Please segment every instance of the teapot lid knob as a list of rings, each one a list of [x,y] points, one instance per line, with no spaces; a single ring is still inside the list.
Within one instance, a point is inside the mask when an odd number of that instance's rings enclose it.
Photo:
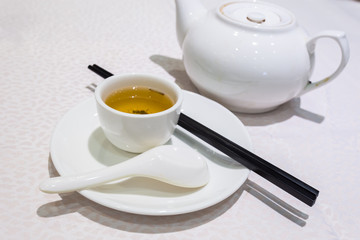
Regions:
[[[265,22],[266,18],[264,14],[257,12],[251,12],[247,15],[247,19],[252,22],[259,23],[261,23]]]

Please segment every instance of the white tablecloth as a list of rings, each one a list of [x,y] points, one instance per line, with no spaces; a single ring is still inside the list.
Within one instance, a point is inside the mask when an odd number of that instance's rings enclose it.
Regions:
[[[94,95],[85,87],[92,83],[98,83],[103,80],[87,69],[88,64],[97,63],[115,74],[126,72],[147,72],[175,81],[184,89],[196,92],[185,72],[181,60],[182,54],[176,39],[175,24],[175,5],[173,0],[104,0],[56,0],[52,1],[38,0],[29,1],[11,0],[1,0],[0,5],[0,175],[0,239],[218,239],[360,239],[360,194],[358,190],[360,165],[360,84],[359,80],[360,56],[360,5],[359,1],[341,0],[296,1],[272,0],[294,12],[300,25],[306,28],[311,35],[326,29],[344,30],[347,34],[351,49],[351,58],[344,72],[333,82],[320,89],[290,101],[274,111],[258,115],[236,114],[245,125],[252,139],[254,152],[276,165],[320,190],[320,194],[314,207],[309,207],[253,173],[249,175],[250,180],[308,215],[308,219],[302,220],[270,203],[246,185],[223,202],[198,212],[175,216],[159,217],[142,216],[116,211],[97,204],[76,193],[48,195],[38,191],[38,184],[55,172],[49,153],[49,143],[53,129],[64,113],[80,102]],[[320,40],[317,49],[317,62],[312,81],[330,74],[339,63],[339,49],[331,40]],[[215,7],[221,1],[201,0],[207,8]]]

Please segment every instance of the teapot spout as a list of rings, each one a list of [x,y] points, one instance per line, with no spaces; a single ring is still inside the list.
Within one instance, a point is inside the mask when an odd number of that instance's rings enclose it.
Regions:
[[[182,47],[183,42],[186,35],[188,31],[192,24],[204,15],[206,11],[206,9],[200,2],[200,0],[175,0],[176,8],[176,25],[178,44],[179,42],[180,47]]]

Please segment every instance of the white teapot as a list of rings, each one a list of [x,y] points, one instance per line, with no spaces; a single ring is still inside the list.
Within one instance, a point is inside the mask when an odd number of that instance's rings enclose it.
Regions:
[[[349,59],[349,48],[345,33],[337,31],[324,31],[310,38],[302,28],[298,26],[294,15],[284,8],[276,5],[257,1],[239,1],[222,4],[215,9],[209,11],[197,0],[176,0],[177,28],[178,41],[183,51],[183,61],[187,73],[200,93],[217,101],[233,111],[249,113],[257,113],[269,111],[293,98],[324,85],[334,79],[343,70]],[[316,41],[322,37],[333,38],[340,47],[342,55],[341,61],[334,73],[324,79],[312,83],[309,81],[314,65],[314,53]]]

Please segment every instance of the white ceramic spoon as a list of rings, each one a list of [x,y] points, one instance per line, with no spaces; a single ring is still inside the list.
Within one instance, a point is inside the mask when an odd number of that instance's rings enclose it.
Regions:
[[[190,148],[181,148],[177,146],[167,145],[163,145],[152,149],[124,162],[98,170],[80,175],[74,176],[64,176],[51,178],[44,181],[39,187],[41,191],[48,193],[59,193],[70,192],[92,187],[116,180],[123,178],[139,176],[151,178],[181,187],[191,188],[195,188],[203,186],[207,184],[209,180],[209,174],[207,164],[204,158],[194,150]]]

